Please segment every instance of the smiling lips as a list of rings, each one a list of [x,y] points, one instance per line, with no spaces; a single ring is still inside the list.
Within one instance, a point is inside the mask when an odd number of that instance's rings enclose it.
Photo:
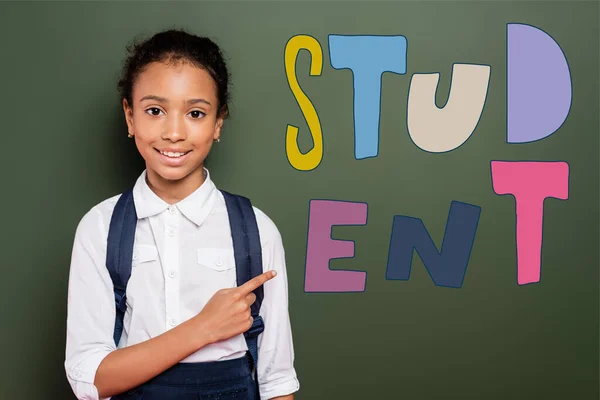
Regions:
[[[159,151],[161,154],[170,157],[175,158],[180,157],[188,153],[189,151],[188,152],[166,151]]]
[[[187,151],[177,150],[173,149],[163,150],[154,149],[160,154],[160,158],[167,164],[172,166],[176,166],[181,164],[186,157],[192,150]]]

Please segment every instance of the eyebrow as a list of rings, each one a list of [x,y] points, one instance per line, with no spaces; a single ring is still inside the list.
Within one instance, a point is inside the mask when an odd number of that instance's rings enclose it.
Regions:
[[[145,100],[153,100],[164,103],[168,103],[168,99],[159,96],[153,95],[149,95],[144,97],[139,101],[141,102]],[[186,101],[186,104],[190,104],[204,103],[208,105],[212,105],[211,104],[208,100],[200,98],[196,99],[190,99]]]

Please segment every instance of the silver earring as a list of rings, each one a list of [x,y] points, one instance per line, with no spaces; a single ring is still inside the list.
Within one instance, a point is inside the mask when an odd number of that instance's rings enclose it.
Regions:
[[[130,132],[128,135],[128,138],[132,138],[133,136]]]
[[[214,141],[219,142],[220,142],[220,138],[218,138]]]

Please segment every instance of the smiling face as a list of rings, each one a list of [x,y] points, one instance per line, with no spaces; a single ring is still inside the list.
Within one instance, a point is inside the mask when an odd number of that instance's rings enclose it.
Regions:
[[[203,170],[204,162],[213,144],[220,136],[223,119],[219,111],[217,87],[209,72],[185,62],[174,63],[151,63],[137,76],[132,93],[133,108],[123,99],[123,106],[130,135],[134,136],[136,145],[146,164],[148,182],[150,186],[160,190],[173,189],[174,185],[189,194],[203,182]]]

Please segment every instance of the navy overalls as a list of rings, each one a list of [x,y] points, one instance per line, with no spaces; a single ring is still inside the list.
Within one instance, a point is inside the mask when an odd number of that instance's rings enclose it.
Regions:
[[[240,359],[224,361],[193,363],[180,363],[144,384],[125,393],[112,397],[111,400],[195,400],[201,399],[220,400],[260,400],[256,390],[256,384],[250,369],[250,361],[246,356]]]
[[[111,398],[111,400],[142,399],[146,400],[197,399],[227,400],[231,399],[244,400],[259,400],[256,367],[258,359],[257,338],[264,328],[263,321],[259,314],[264,292],[262,286],[255,290],[256,300],[251,307],[251,313],[254,319],[252,327],[244,334],[249,350],[246,357],[233,360],[195,363],[180,363],[138,387]],[[114,334],[114,342],[118,345],[123,327],[123,319],[126,308],[126,288],[130,275],[137,218],[132,191],[128,190],[121,195],[115,206],[111,219],[108,236],[106,264],[113,282],[116,306],[116,316]],[[251,203],[247,198],[222,191],[226,203],[233,243],[238,286],[262,273],[262,257],[260,239],[255,215]]]

